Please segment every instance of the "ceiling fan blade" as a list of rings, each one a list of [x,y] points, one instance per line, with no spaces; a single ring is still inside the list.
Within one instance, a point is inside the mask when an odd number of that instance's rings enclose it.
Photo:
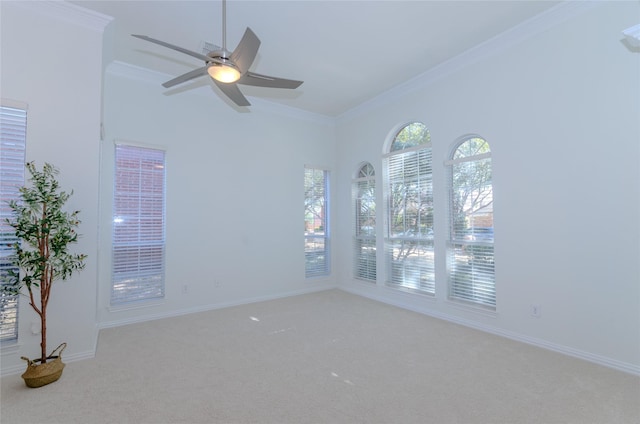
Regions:
[[[186,73],[175,78],[162,84],[165,88],[169,88],[179,84],[198,77],[200,76],[207,75],[208,66],[205,66]]]
[[[279,88],[290,89],[294,89],[300,86],[304,81],[300,81],[280,78],[264,75],[259,74],[251,72],[248,72],[240,78],[241,79],[236,82],[240,84],[264,87]]]
[[[231,53],[230,58],[237,66],[241,73],[246,73],[256,57],[258,49],[260,45],[260,41],[253,31],[248,26],[241,40],[235,50]]]
[[[211,62],[222,63],[208,56],[191,51],[178,46],[173,45],[144,35],[140,35],[132,34],[132,36],[137,38],[157,44],[171,49],[191,56],[206,62]]]
[[[246,98],[241,92],[235,83],[222,83],[212,78],[213,81],[220,90],[235,103],[239,106],[250,106],[249,102]]]

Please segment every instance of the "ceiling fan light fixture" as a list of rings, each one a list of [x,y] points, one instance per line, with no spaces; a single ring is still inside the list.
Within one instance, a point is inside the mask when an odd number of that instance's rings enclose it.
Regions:
[[[240,79],[241,75],[240,71],[237,68],[230,64],[217,64],[215,63],[208,67],[207,71],[210,76],[214,79],[220,82],[225,83],[232,83],[237,81]]]

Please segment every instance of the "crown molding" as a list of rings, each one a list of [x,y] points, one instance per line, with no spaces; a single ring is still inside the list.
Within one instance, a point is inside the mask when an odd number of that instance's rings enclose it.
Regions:
[[[307,121],[326,126],[335,126],[335,118],[307,111],[259,98],[246,96],[251,98],[252,108],[254,109]],[[113,61],[107,67],[105,72],[110,75],[118,77],[147,83],[160,85],[164,82],[173,78],[173,76],[146,68],[119,61]],[[209,85],[193,89],[189,92],[199,95],[205,95],[210,97],[212,95]]]
[[[129,63],[115,60],[108,64],[106,68],[106,73],[114,76],[129,79],[155,84],[155,83],[160,84],[173,77],[166,74],[138,66]]]
[[[114,18],[61,0],[50,0],[30,1],[26,0],[12,1],[6,1],[0,0],[2,7],[11,6],[16,6],[28,10],[43,14],[55,19],[62,20],[98,32],[103,32],[105,28]]]
[[[334,127],[336,122],[335,118],[328,116],[303,110],[295,107],[289,106],[255,97],[248,96],[246,97],[251,97],[252,106],[264,111],[294,118],[300,120],[306,121],[326,126]]]
[[[601,0],[567,0],[514,27],[407,81],[398,85],[336,117],[332,117],[303,110],[262,99],[252,98],[253,107],[296,118],[331,126],[347,121],[402,97],[433,84],[439,80],[529,39],[540,33],[557,26],[576,16],[605,2]],[[161,84],[173,76],[119,61],[114,61],[108,65],[106,72],[112,75],[143,82]],[[66,10],[65,16],[72,15],[71,11],[84,16],[86,22],[92,22],[94,17],[108,19],[104,25],[108,24],[112,18],[70,4],[64,1],[32,1],[18,3],[46,4],[49,12]],[[193,90],[196,94],[211,95],[210,91],[204,87]]]
[[[602,0],[567,0],[529,19],[458,55],[405,82],[395,86],[383,93],[347,111],[336,117],[337,123],[348,121],[370,111],[378,108],[387,103],[398,99],[417,90],[422,89],[456,72],[523,42],[542,32],[557,26],[603,2]]]

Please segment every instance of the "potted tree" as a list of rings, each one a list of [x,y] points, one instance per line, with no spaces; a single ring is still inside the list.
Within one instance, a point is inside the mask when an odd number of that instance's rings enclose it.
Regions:
[[[26,163],[26,168],[30,174],[30,186],[19,187],[20,197],[18,201],[10,201],[9,205],[13,212],[13,218],[6,220],[15,231],[15,235],[19,242],[12,246],[16,249],[13,258],[14,270],[9,271],[10,283],[4,285],[4,289],[18,295],[25,286],[29,304],[40,318],[41,326],[41,354],[39,359],[33,360],[23,357],[28,363],[26,372],[22,376],[28,387],[39,387],[58,380],[64,367],[60,357],[67,343],[63,343],[47,356],[47,311],[54,281],[68,279],[74,272],[84,268],[86,255],[70,253],[69,246],[77,241],[78,235],[75,230],[80,222],[78,218],[79,211],[65,212],[62,208],[73,192],[69,193],[60,190],[56,176],[59,170],[46,162],[41,171],[36,168],[34,162]]]

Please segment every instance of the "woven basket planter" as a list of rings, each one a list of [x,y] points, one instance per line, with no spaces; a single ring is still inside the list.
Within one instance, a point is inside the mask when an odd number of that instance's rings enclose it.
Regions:
[[[61,343],[47,358],[47,362],[43,364],[41,363],[41,359],[31,360],[25,357],[20,358],[28,362],[27,369],[21,376],[28,387],[35,388],[43,386],[57,381],[60,377],[65,366],[61,358],[63,350],[66,348],[66,343]]]

